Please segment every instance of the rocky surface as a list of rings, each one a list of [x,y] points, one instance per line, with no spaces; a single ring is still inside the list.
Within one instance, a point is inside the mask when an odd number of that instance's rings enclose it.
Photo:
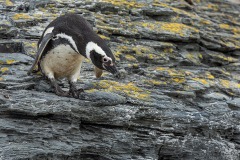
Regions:
[[[27,0],[23,2],[19,0],[1,0],[0,9],[1,16],[0,29],[0,160],[46,159],[121,160],[130,159],[143,160],[147,159],[170,160],[180,159],[185,160],[201,159],[212,160],[240,160],[240,154],[240,15],[240,4],[219,0],[193,0],[194,6],[183,0],[143,0],[133,1],[111,0],[91,1],[87,0],[79,1],[67,0],[47,1]],[[125,78],[116,79],[106,72],[101,79],[94,78],[93,67],[87,60],[83,66],[81,76],[77,85],[86,91],[77,99],[56,96],[48,82],[39,74],[27,77],[26,73],[33,61],[33,57],[36,52],[36,44],[44,28],[52,20],[65,12],[77,13],[83,16],[94,26],[94,30],[104,39],[108,42],[117,59],[118,67]],[[67,89],[68,85],[64,80],[59,82],[63,88]]]

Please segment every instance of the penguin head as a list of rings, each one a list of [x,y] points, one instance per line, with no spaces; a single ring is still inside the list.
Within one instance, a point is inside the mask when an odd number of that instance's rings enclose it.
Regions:
[[[113,74],[113,75],[117,75],[118,73],[118,71],[115,64],[115,58],[110,49],[105,45],[102,47],[98,46],[97,44],[93,42],[89,42],[87,45],[86,50],[86,54],[87,58],[91,60],[94,65],[100,69],[105,70]]]

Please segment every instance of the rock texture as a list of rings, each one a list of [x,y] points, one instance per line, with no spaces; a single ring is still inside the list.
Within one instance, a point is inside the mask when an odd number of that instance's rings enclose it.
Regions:
[[[115,160],[131,159],[136,160],[156,159],[161,160],[191,160],[195,159],[218,160],[240,160],[240,155],[240,15],[240,5],[235,3],[222,0],[193,0],[194,6],[183,0],[143,0],[131,1],[115,0],[49,1],[27,0],[23,2],[19,0],[1,0],[0,9],[0,101],[0,159],[5,160],[49,159]],[[79,99],[68,98],[56,96],[48,82],[39,74],[27,77],[26,73],[33,61],[33,57],[36,52],[36,44],[43,30],[50,21],[67,12],[78,13],[85,17],[94,27],[95,31],[104,39],[108,41],[111,48],[117,58],[118,66],[122,74],[122,79],[116,79],[106,72],[101,79],[94,78],[92,63],[86,60],[83,66],[81,76],[78,85],[86,90]],[[68,84],[64,80],[59,82],[63,88],[68,88]]]

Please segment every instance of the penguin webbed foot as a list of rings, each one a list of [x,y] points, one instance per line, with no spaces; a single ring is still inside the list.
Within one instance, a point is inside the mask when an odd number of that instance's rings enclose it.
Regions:
[[[65,91],[61,89],[59,90],[60,89],[55,89],[55,91],[56,95],[65,97],[69,97],[69,92],[67,91]],[[59,86],[59,88],[60,88],[60,87]]]
[[[50,81],[53,87],[54,87],[54,92],[55,90],[56,95],[61,96],[68,97],[69,96],[69,92],[67,91],[62,90],[60,86],[58,85],[56,80],[54,79],[50,79]]]
[[[76,88],[76,84],[74,82],[70,82],[70,88],[69,93],[70,97],[77,98],[79,98],[81,93],[85,91],[81,88],[79,89]]]

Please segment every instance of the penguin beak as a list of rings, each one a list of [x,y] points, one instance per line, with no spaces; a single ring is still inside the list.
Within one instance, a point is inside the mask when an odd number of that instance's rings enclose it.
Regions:
[[[116,67],[115,65],[110,66],[112,65],[110,65],[106,66],[108,65],[104,65],[104,67],[106,70],[107,71],[111,73],[116,77],[119,73],[119,72]]]

